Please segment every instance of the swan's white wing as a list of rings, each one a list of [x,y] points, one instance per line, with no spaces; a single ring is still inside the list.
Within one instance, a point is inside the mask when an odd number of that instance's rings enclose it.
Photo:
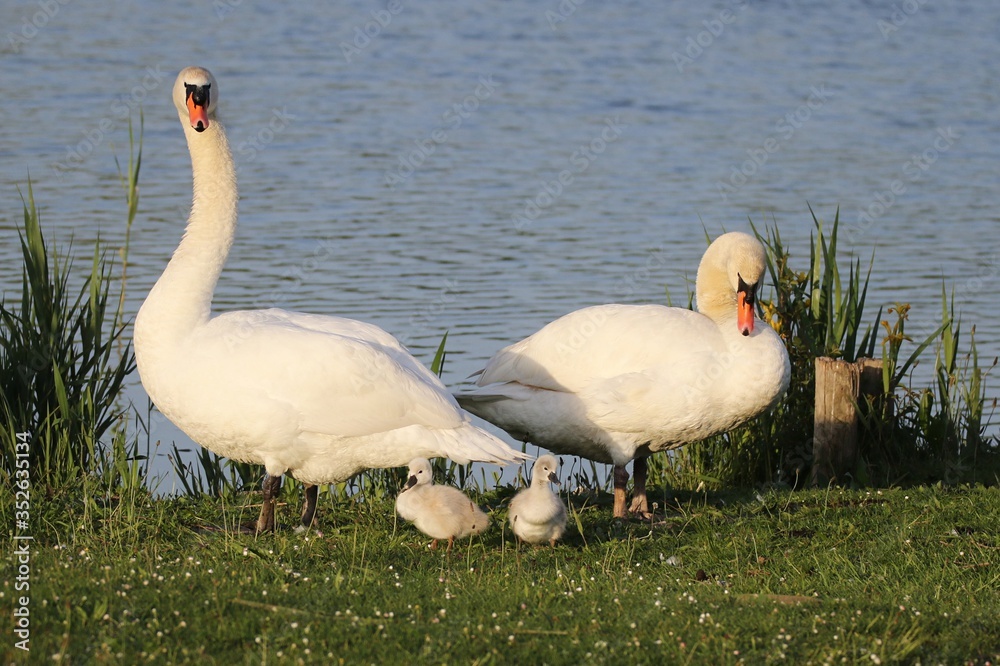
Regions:
[[[605,305],[582,309],[558,319],[531,336],[498,352],[485,368],[476,387],[457,394],[463,407],[529,439],[533,434],[562,450],[575,450],[599,460],[599,453],[581,442],[599,432],[619,433],[628,438],[643,438],[653,424],[661,424],[658,437],[666,441],[706,430],[718,417],[713,402],[723,409],[727,397],[715,383],[725,372],[726,346],[718,327],[708,318],[689,310],[659,306]]]
[[[637,306],[619,305],[602,305],[575,311],[549,324],[533,335],[498,352],[487,365],[478,381],[480,386],[509,382],[556,391],[582,392],[599,383],[619,376],[684,362],[699,351],[725,350],[718,328],[708,318],[689,310],[652,305]]]
[[[405,347],[393,336],[376,325],[343,317],[298,312],[273,308],[269,309],[229,312],[219,315],[212,321],[229,326],[293,326],[301,329],[355,338],[370,341],[389,348],[405,351]]]
[[[198,335],[197,343],[190,347],[204,366],[203,381],[218,384],[219,393],[237,394],[249,401],[247,407],[271,412],[276,404],[286,406],[297,430],[341,437],[357,437],[381,433],[414,425],[443,429],[459,427],[466,419],[440,380],[409,354],[391,335],[374,326],[351,320],[270,310],[227,313],[213,319]]]
[[[703,437],[717,430],[727,411],[731,409],[732,397],[722,388],[727,385],[725,357],[706,352],[694,352],[684,359],[667,365],[653,366],[638,372],[626,373],[592,383],[581,394],[581,400],[587,405],[589,417],[604,429],[622,433],[647,433],[653,423],[663,424],[659,432],[660,443],[689,441]]]

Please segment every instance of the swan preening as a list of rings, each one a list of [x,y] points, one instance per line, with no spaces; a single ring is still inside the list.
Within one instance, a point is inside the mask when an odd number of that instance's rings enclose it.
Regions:
[[[512,437],[558,453],[571,454],[614,465],[614,516],[626,517],[627,462],[635,460],[632,511],[647,514],[649,509],[645,491],[646,458],[654,452],[671,449],[729,430],[773,406],[789,386],[790,363],[783,342],[769,325],[755,326],[754,301],[766,267],[765,250],[759,241],[746,233],[732,232],[718,237],[705,252],[698,269],[696,291],[698,312],[659,305],[601,305],[578,310],[553,321],[534,334],[497,352],[478,376],[477,387],[456,394],[461,406],[508,432]]]
[[[489,517],[473,502],[456,488],[434,484],[431,464],[426,458],[417,458],[410,462],[408,480],[396,500],[396,510],[401,517],[413,523],[417,529],[432,538],[431,549],[436,548],[438,540],[447,539],[449,552],[456,538],[462,538],[480,533],[486,529],[490,522]]]
[[[291,312],[275,309],[211,313],[212,296],[236,231],[238,194],[235,168],[226,135],[215,114],[220,91],[214,78],[206,69],[191,67],[179,73],[172,94],[186,136],[193,170],[193,206],[183,238],[137,315],[134,331],[136,361],[143,385],[158,409],[196,442],[219,455],[265,466],[264,500],[256,530],[274,529],[274,500],[286,472],[307,485],[302,524],[308,526],[314,518],[317,484],[342,481],[365,469],[403,466],[416,457],[446,457],[463,464],[472,461],[503,463],[528,457],[473,425],[438,378],[412,357],[395,338],[374,325],[337,317]]]
[[[559,484],[557,475],[558,461],[556,457],[548,454],[539,457],[534,464],[530,485],[517,493],[510,503],[509,514],[509,522],[514,533],[519,540],[534,544],[548,542],[552,547],[564,533],[567,520],[567,513],[565,505],[551,489],[550,483]]]

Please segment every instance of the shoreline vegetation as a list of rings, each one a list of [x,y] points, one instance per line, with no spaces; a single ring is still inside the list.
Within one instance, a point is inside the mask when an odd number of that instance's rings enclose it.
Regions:
[[[254,536],[231,531],[255,513],[263,470],[197,449],[192,457],[173,444],[170,457],[180,485],[178,496],[154,497],[149,471],[151,410],[125,404],[121,387],[135,367],[124,306],[128,261],[128,233],[137,214],[142,124],[121,178],[126,204],[126,243],[117,253],[98,239],[82,272],[71,245],[62,251],[46,239],[29,183],[22,196],[22,291],[0,297],[0,402],[3,484],[0,517],[14,547],[3,560],[9,572],[0,588],[2,654],[98,662],[140,658],[155,663],[288,663],[381,661],[404,650],[413,661],[591,663],[612,662],[729,663],[769,661],[875,663],[927,661],[983,663],[1000,660],[1000,600],[996,594],[1000,520],[1000,440],[988,432],[997,405],[986,401],[986,382],[997,361],[978,358],[974,328],[964,329],[946,283],[937,320],[914,335],[909,304],[899,303],[873,314],[866,306],[868,279],[878,264],[854,259],[843,273],[838,258],[839,211],[828,226],[809,208],[814,227],[808,264],[792,254],[775,227],[752,228],[767,249],[771,287],[760,295],[763,318],[782,335],[794,370],[788,393],[774,410],[729,433],[649,459],[649,493],[657,521],[612,521],[606,484],[597,464],[565,457],[562,498],[570,509],[567,537],[554,548],[518,548],[505,524],[507,504],[517,489],[445,460],[435,461],[435,481],[463,487],[491,513],[495,527],[446,554],[428,552],[423,535],[395,520],[392,504],[406,470],[374,470],[321,490],[324,520],[316,530]],[[860,460],[846,487],[807,488],[812,452],[814,358],[882,358],[884,395],[861,406]],[[934,367],[929,386],[916,386],[912,371],[917,362]],[[284,484],[280,504],[299,503],[297,484]],[[440,375],[445,362],[446,334],[431,366]]]

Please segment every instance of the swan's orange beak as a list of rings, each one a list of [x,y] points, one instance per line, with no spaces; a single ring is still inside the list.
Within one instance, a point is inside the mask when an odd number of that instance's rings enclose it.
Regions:
[[[747,292],[740,291],[738,294],[738,302],[737,321],[738,327],[743,336],[748,336],[753,332],[755,319],[752,300],[747,298]]]
[[[201,103],[196,99],[196,95],[189,92],[187,99],[187,105],[191,126],[198,132],[202,132],[209,127],[209,122],[206,103]]]
[[[757,284],[751,285],[746,284],[741,277],[738,277],[737,300],[737,320],[738,328],[743,336],[748,336],[753,332],[755,319],[754,310],[755,297]]]

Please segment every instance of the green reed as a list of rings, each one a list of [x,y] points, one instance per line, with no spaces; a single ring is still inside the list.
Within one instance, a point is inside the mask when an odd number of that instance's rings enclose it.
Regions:
[[[2,428],[0,432],[5,474],[12,470],[15,434],[29,431],[32,441],[29,459],[34,481],[54,488],[95,470],[102,457],[100,441],[116,424],[125,410],[119,404],[120,391],[135,362],[128,342],[122,343],[125,326],[120,299],[112,300],[112,264],[98,241],[94,247],[90,268],[79,286],[73,287],[71,248],[65,254],[51,250],[44,236],[30,182],[23,203],[23,225],[19,233],[23,262],[20,298],[10,298],[6,293],[0,305],[0,372]],[[118,344],[123,343],[121,354],[114,353]]]

